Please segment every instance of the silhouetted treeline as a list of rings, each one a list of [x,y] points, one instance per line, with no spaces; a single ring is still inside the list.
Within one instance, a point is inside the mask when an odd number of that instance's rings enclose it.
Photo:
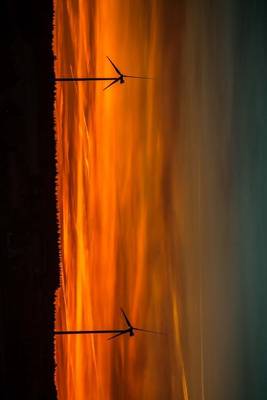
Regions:
[[[53,113],[55,90],[53,83],[54,72],[52,46],[53,14],[53,0],[39,2],[34,0],[23,2],[19,0],[5,0],[1,2],[0,25],[1,60],[0,67],[1,78],[0,83],[0,142],[1,195],[0,199],[1,221],[0,227],[1,243],[0,314],[0,399],[56,399],[56,390],[54,382],[55,365],[54,356],[54,309],[55,291],[59,284],[59,260],[55,189],[55,152],[54,119]]]

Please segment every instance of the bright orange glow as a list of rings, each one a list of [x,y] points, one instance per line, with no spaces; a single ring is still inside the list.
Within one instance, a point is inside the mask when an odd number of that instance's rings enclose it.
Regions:
[[[62,283],[57,295],[56,329],[108,329],[125,327],[120,315],[120,305],[124,308],[136,326],[156,330],[168,330],[168,337],[140,335],[134,338],[124,337],[109,343],[106,336],[62,337],[56,339],[57,372],[56,377],[59,400],[155,399],[189,398],[182,348],[179,293],[172,272],[173,259],[170,254],[170,218],[167,210],[169,198],[165,192],[167,163],[167,146],[162,121],[158,118],[159,106],[157,80],[145,81],[132,79],[122,85],[116,84],[109,90],[103,92],[104,83],[57,83],[56,110],[56,124],[58,179],[58,206],[61,236]],[[55,0],[55,15],[54,50],[57,57],[56,76],[109,76],[115,73],[105,57],[109,55],[124,73],[153,76],[159,76],[158,55],[159,50],[158,2],[113,0],[91,2],[87,0]]]

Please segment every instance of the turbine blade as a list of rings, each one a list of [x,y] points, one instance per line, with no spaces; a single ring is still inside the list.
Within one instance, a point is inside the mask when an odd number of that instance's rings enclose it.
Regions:
[[[122,74],[120,71],[108,56],[107,57],[108,59],[114,68],[117,73],[121,76]]]
[[[127,333],[123,331],[113,336],[108,338],[107,340],[110,340],[115,338],[121,335],[126,334]]]
[[[139,328],[135,328],[135,327],[132,329],[139,331],[141,331],[154,334],[166,335],[165,333],[156,331],[148,330]]]
[[[132,326],[125,313],[123,309],[121,307],[121,312],[122,312],[128,326],[132,328]]]
[[[114,81],[113,81],[107,86],[102,90],[104,90],[108,89],[110,87],[114,84],[118,82],[119,79],[114,79]]]
[[[124,75],[122,76],[130,78],[143,79],[154,79],[152,77],[148,77],[138,76]]]

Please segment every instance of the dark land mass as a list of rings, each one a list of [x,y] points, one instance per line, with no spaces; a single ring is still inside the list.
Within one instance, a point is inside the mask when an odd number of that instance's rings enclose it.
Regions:
[[[53,330],[54,326],[54,309],[55,291],[59,284],[59,260],[55,189],[55,148],[53,106],[55,93],[52,45],[53,15],[53,0],[40,1],[3,0],[1,4],[0,25],[1,58],[0,69],[2,77],[0,83],[0,135],[1,194],[0,198],[1,210],[1,221],[0,226],[1,242],[0,321],[0,396],[2,400],[24,398],[28,400],[56,399],[56,391],[54,380],[55,367]]]

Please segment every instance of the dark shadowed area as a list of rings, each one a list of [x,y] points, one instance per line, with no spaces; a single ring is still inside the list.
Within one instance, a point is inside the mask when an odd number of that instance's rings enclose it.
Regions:
[[[0,115],[1,144],[0,148],[1,170],[1,221],[0,225],[1,245],[0,322],[1,326],[0,341],[0,399],[56,399],[56,391],[54,383],[54,343],[52,334],[54,322],[54,292],[59,283],[56,214],[54,189],[55,173],[55,153],[53,123],[53,100],[54,100],[52,39],[53,1],[35,1],[3,0],[1,4],[0,31],[1,52]]]

